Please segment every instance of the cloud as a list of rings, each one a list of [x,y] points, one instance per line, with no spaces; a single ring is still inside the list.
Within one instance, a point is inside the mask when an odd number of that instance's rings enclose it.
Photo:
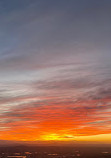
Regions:
[[[36,1],[34,0],[33,3],[29,1],[19,2],[16,5],[14,0],[9,4],[5,1],[1,2],[1,29],[0,40],[1,38],[0,57],[0,74],[1,72],[0,82],[0,135],[3,139],[12,140],[42,140],[45,135],[58,135],[59,138],[75,139],[75,136],[87,136],[110,133],[111,128],[110,123],[111,107],[110,109],[111,97],[111,85],[110,42],[110,30],[111,26],[110,19],[110,2],[102,2],[90,1],[90,3],[85,0],[81,4],[76,1],[71,0],[70,2],[64,1]]]

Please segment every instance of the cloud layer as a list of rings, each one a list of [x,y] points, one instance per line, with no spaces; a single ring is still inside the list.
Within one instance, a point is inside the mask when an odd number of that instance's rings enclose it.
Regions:
[[[0,137],[5,140],[28,141],[65,140],[69,141],[87,139],[89,141],[92,136],[97,136],[97,140],[99,140],[98,136],[104,134],[108,136],[111,132],[111,80],[111,65],[110,61],[111,55],[110,51],[111,49],[110,43],[111,33],[110,9],[111,3],[109,0],[92,0],[84,0],[79,2],[71,0],[69,2],[65,0],[57,1],[46,0],[34,1],[24,0],[24,2],[19,2],[15,0],[11,0],[10,3],[6,0],[1,1],[0,18],[1,18],[0,27],[0,75]]]

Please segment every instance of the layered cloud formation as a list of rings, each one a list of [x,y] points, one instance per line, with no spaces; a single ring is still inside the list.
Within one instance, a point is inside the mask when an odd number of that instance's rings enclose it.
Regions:
[[[16,81],[12,80],[12,83],[7,81],[7,83],[1,84],[1,88],[0,95],[1,96],[0,103],[1,104],[0,111],[0,131],[2,139],[27,140],[46,140],[51,139],[66,140],[75,139],[75,137],[84,136],[89,136],[103,134],[109,134],[111,131],[111,118],[110,120],[111,112],[111,98],[110,100],[111,92],[110,86],[111,88],[110,75],[108,78],[109,73],[102,68],[101,72],[98,73],[97,68],[89,72],[89,67],[85,66],[76,65],[68,65],[64,66],[43,69],[38,72],[37,71],[33,74],[31,80],[26,77],[25,81],[23,80]],[[43,74],[47,74],[46,76],[42,76]],[[39,79],[37,79],[39,75]]]
[[[1,75],[0,80],[0,137],[4,140],[29,141],[46,141],[50,140],[67,141],[90,141],[94,139],[96,141],[105,141],[105,136],[107,136],[106,141],[110,141],[111,127],[111,65],[110,60],[111,56],[110,49],[111,51],[110,41],[111,33],[110,10],[111,2],[108,0],[97,1],[92,0],[74,1],[53,1],[47,0],[47,3],[43,0],[31,2],[27,0],[23,2],[11,0],[11,4],[6,0],[1,2],[1,7],[0,38],[1,42],[0,49],[0,71]]]

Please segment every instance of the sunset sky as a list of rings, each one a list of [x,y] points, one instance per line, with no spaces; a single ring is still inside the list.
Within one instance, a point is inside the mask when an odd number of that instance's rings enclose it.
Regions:
[[[0,140],[41,142],[45,141],[84,142],[111,143],[111,0],[0,0]]]

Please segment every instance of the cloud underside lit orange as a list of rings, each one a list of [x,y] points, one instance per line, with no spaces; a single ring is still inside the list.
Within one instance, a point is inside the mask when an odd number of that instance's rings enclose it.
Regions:
[[[5,120],[0,123],[0,125],[5,127],[1,129],[0,133],[0,137],[4,140],[25,141],[85,141],[93,141],[102,142],[100,141],[107,142],[111,142],[111,129],[111,125],[110,127],[111,121],[110,119],[111,113],[109,110],[109,104],[111,100],[106,98],[105,98],[101,100],[99,100],[87,101],[75,103],[74,104],[69,102],[59,104],[59,103],[54,104],[56,103],[53,102],[48,105],[35,107],[30,105],[25,107],[25,106],[21,108],[19,106],[18,110],[17,107],[10,112],[6,115],[2,116],[2,120]],[[28,99],[26,98],[26,100],[30,100]],[[101,101],[101,106],[100,104]]]

